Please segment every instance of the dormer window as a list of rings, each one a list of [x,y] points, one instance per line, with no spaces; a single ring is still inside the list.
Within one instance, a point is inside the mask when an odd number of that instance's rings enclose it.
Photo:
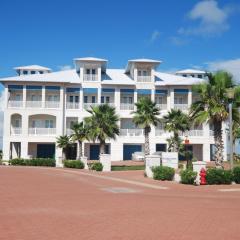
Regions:
[[[84,81],[97,81],[98,79],[96,72],[97,72],[95,68],[87,68],[85,71],[84,77]]]
[[[23,72],[24,75],[27,75],[28,73],[27,69],[26,71],[25,69]]]
[[[43,71],[39,71],[39,74],[43,74]]]
[[[138,82],[151,82],[151,71],[147,70],[138,70],[137,81]]]

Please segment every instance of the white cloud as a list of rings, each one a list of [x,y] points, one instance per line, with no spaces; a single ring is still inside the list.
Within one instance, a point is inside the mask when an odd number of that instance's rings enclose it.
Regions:
[[[57,67],[61,70],[59,71],[64,71],[72,69],[72,66],[70,65],[61,65],[63,66],[59,66]]]
[[[213,36],[220,35],[229,29],[228,19],[229,17],[233,12],[234,11],[232,7],[226,6],[221,8],[216,0],[205,0],[197,3],[193,8],[187,15],[188,19],[192,20],[193,22],[198,21],[198,24],[194,26],[187,27],[183,27],[178,30],[178,33],[182,34],[191,35],[209,36]]]
[[[234,59],[219,61],[215,61],[206,63],[210,71],[214,71],[223,70],[228,72],[231,73],[236,81],[240,82],[240,58],[236,59]]]
[[[160,36],[161,34],[158,30],[154,30],[151,35],[150,42],[151,43],[155,42]]]
[[[169,39],[172,44],[178,46],[182,46],[187,44],[189,42],[187,40],[176,36],[172,37],[169,38]]]

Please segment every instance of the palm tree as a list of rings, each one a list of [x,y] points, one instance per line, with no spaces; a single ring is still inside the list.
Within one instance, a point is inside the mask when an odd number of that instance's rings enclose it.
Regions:
[[[82,144],[85,139],[87,139],[87,135],[85,125],[84,127],[84,122],[82,121],[83,122],[75,123],[71,128],[73,132],[73,134],[71,136],[72,141],[77,141],[78,143],[78,150],[77,159],[80,160],[82,156]]]
[[[190,129],[190,125],[189,116],[178,109],[179,110],[171,109],[173,110],[169,111],[167,115],[163,117],[165,125],[165,130],[173,133],[173,136],[167,141],[170,143],[169,146],[171,151],[175,152],[179,152],[181,147],[182,141],[179,136],[179,132],[184,132]]]
[[[71,144],[70,137],[66,135],[61,136],[57,137],[57,146],[60,148],[62,148],[62,157],[64,161],[66,158],[66,152],[68,147],[71,146],[72,142]]]
[[[135,104],[137,108],[136,111],[132,112],[133,115],[134,113],[133,121],[135,124],[137,126],[144,129],[144,135],[145,139],[144,148],[144,156],[148,155],[150,154],[149,141],[149,135],[151,131],[151,127],[152,125],[157,126],[158,122],[160,121],[158,117],[160,113],[159,109],[156,105],[156,103],[152,102],[150,98],[143,97],[136,103]]]
[[[93,107],[92,106],[90,110],[87,111],[91,114],[91,116],[84,118],[85,122],[87,131],[87,133],[90,139],[94,141],[99,141],[100,145],[100,154],[104,154],[105,152],[105,148],[106,140],[109,139],[115,139],[118,134],[119,136],[119,127],[118,125],[119,117],[116,115],[115,108],[110,106],[107,104],[101,104],[101,105]]]
[[[192,104],[191,111],[191,118],[197,123],[202,123],[207,122],[213,125],[214,138],[215,144],[216,149],[214,157],[216,167],[223,167],[223,148],[224,148],[222,132],[222,124],[227,120],[229,115],[228,108],[229,100],[227,96],[227,90],[233,88],[235,92],[235,96],[233,100],[233,112],[232,110],[233,118],[233,122],[240,124],[240,117],[238,109],[240,101],[239,87],[234,87],[234,83],[231,75],[227,72],[219,71],[215,75],[209,74],[208,78],[209,78],[208,82],[193,86],[193,91],[199,95],[200,99]]]

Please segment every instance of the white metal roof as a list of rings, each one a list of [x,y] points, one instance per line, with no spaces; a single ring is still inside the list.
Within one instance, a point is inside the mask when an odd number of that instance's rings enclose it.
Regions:
[[[38,65],[29,65],[27,66],[22,66],[16,67],[13,69],[18,70],[44,70],[47,71],[45,70],[49,71],[52,69]]]
[[[83,58],[74,58],[75,61],[86,61],[101,62],[106,62],[109,60],[99,58],[89,57],[85,57]]]
[[[183,70],[177,71],[176,74],[205,74],[206,72],[201,70],[191,69],[185,69]]]
[[[66,83],[81,84],[80,79],[75,69],[70,69],[72,70],[61,71],[44,74],[23,75],[11,77],[3,78],[0,79],[0,82],[38,82],[42,83],[46,82],[51,83],[59,83],[57,84]],[[155,72],[155,81],[156,79],[155,85],[160,85],[164,86],[165,85],[192,85],[204,81],[204,79],[194,78],[188,78],[167,73],[159,72]],[[134,85],[136,84],[130,76],[126,74],[124,69],[107,69],[105,74],[102,75],[102,84],[113,85]]]

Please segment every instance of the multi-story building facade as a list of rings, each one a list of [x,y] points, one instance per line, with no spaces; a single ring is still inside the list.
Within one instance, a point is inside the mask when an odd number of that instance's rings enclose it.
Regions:
[[[161,111],[160,119],[171,109],[180,109],[187,112],[192,104],[199,97],[192,93],[192,85],[204,81],[205,73],[203,72],[201,77],[187,77],[155,71],[161,62],[156,60],[144,59],[129,60],[126,69],[107,69],[107,60],[95,58],[74,58],[75,68],[70,70],[53,72],[49,69],[38,66],[28,66],[16,68],[18,76],[1,79],[5,89],[4,122],[3,151],[4,159],[9,159],[17,157],[27,158],[32,157],[55,157],[58,162],[62,155],[62,151],[56,145],[56,136],[71,134],[71,126],[74,122],[83,120],[89,113],[85,110],[92,106],[105,103],[115,107],[120,119],[120,136],[115,140],[108,141],[107,151],[111,153],[111,161],[130,160],[133,152],[143,150],[144,137],[142,129],[136,127],[133,123],[131,113],[135,108],[135,104],[141,96],[149,97],[156,102]],[[208,124],[194,127],[189,131],[183,134],[183,139],[187,137],[190,141],[188,148],[193,151],[193,155],[199,160],[210,161],[214,142],[212,132]],[[150,152],[161,151],[167,151],[167,139],[171,134],[165,131],[162,123],[150,132]],[[91,160],[98,159],[99,149],[98,143],[84,142],[84,155]]]

